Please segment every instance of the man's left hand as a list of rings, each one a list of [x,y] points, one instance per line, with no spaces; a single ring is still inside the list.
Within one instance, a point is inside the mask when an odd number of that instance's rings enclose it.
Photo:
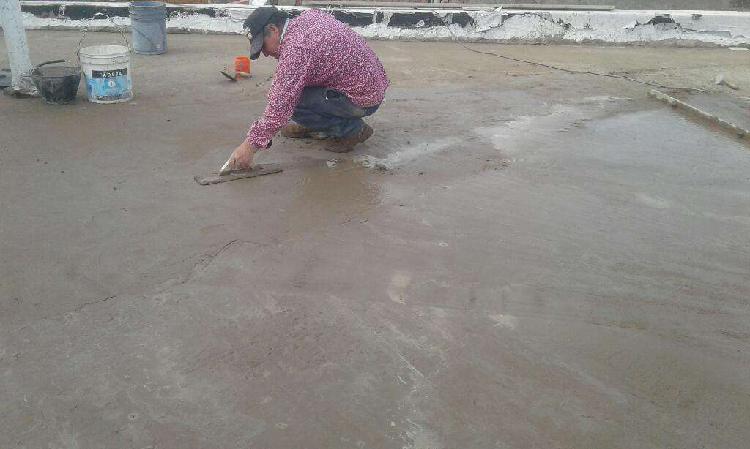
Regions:
[[[238,170],[246,170],[252,168],[254,155],[256,151],[256,148],[246,140],[236,148],[231,155],[220,171],[220,175],[226,174]]]

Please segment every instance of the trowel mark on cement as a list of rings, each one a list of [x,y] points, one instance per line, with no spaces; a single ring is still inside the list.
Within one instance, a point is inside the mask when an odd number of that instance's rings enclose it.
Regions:
[[[329,300],[335,305],[334,309],[346,320],[352,323],[354,329],[364,332],[363,336],[367,341],[371,341],[389,355],[396,364],[395,377],[400,385],[404,385],[410,387],[409,391],[405,393],[397,406],[397,410],[406,415],[402,419],[408,426],[399,435],[405,449],[441,449],[445,447],[436,432],[430,429],[430,424],[422,408],[426,398],[432,397],[434,387],[428,376],[421,371],[404,355],[399,346],[399,341],[408,341],[394,326],[388,326],[389,332],[373,333],[359,314],[354,313],[339,297],[332,295]],[[391,284],[399,286],[402,290],[411,284],[412,274],[402,271],[397,271],[392,274]]]
[[[547,132],[553,132],[561,128],[566,129],[579,119],[584,118],[585,114],[580,109],[567,106],[557,105],[552,107],[551,111],[548,115],[528,116],[519,116],[514,121],[505,122],[502,126],[494,127],[481,127],[474,130],[476,134],[491,140],[496,149],[501,149],[506,153],[512,154],[513,152],[523,150],[516,144],[523,140],[528,140],[530,134],[543,134]]]
[[[518,318],[514,316],[505,314],[496,314],[492,315],[488,315],[489,318],[496,323],[496,326],[501,326],[510,329],[515,329],[518,323]]]
[[[388,288],[387,289],[387,294],[393,302],[404,304],[405,302],[405,290],[410,285],[412,277],[408,272],[398,271],[393,274]]]
[[[566,131],[571,127],[581,127],[582,123],[590,119],[589,115],[584,108],[565,105],[552,105],[549,113],[531,116],[519,116],[515,120],[504,122],[502,126],[477,128],[473,131],[481,137],[490,139],[496,149],[501,149],[508,152],[514,148],[516,142],[520,139],[528,139],[529,135],[555,132],[561,128]],[[467,139],[444,138],[429,142],[423,142],[393,152],[382,158],[369,155],[364,155],[354,159],[366,167],[392,169],[410,162],[445,151],[451,147],[465,145]],[[625,101],[630,99],[617,97],[587,97],[585,104],[596,105],[597,109],[601,109],[608,103]]]
[[[434,154],[443,151],[452,146],[460,143],[459,139],[441,139],[431,142],[423,142],[392,153],[383,158],[368,155],[360,156],[354,160],[366,167],[392,169],[420,158]]]
[[[652,196],[645,193],[637,193],[636,196],[637,201],[646,206],[657,209],[666,209],[671,207],[670,202],[662,198]]]
[[[496,149],[502,150],[507,155],[522,153],[531,154],[532,150],[541,144],[550,146],[549,141],[555,142],[559,139],[555,135],[560,132],[567,132],[575,128],[581,128],[596,115],[608,110],[608,104],[625,102],[631,99],[621,97],[585,97],[579,106],[563,105],[552,105],[546,114],[519,116],[514,120],[506,122],[499,126],[474,128],[474,132],[479,136],[490,140]]]
[[[409,426],[409,428],[406,432],[407,437],[411,440],[411,444],[405,448],[412,449],[437,449],[442,448],[442,444],[438,441],[433,432],[417,423],[411,420],[407,419]]]

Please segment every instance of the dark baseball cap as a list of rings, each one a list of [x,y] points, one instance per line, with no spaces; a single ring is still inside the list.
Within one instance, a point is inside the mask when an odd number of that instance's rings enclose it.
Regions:
[[[266,25],[271,22],[273,17],[280,15],[286,17],[287,14],[273,6],[266,6],[255,9],[244,22],[243,27],[247,33],[251,40],[250,59],[254,60],[258,58],[262,48],[264,39],[263,32]]]

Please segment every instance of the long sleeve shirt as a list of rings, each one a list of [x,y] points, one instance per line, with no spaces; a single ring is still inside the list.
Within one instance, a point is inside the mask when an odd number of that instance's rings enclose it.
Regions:
[[[331,15],[318,10],[308,10],[296,18],[289,20],[280,45],[277,70],[268,94],[268,103],[262,117],[251,125],[246,139],[254,146],[261,149],[268,147],[273,136],[289,121],[305,87],[311,86],[328,88],[344,93],[356,106],[369,107],[380,104],[383,100],[389,81],[382,64],[363,38]]]

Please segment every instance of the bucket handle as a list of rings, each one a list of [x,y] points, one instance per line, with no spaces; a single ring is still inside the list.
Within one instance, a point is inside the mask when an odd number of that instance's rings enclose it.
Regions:
[[[58,59],[60,60],[56,60],[46,61],[35,66],[37,67],[34,68],[39,68],[46,65],[60,63],[66,62],[66,60],[62,59]]]
[[[57,60],[52,60],[43,62],[35,66],[34,67],[31,72],[33,76],[36,73],[40,73],[39,68],[46,65],[60,63],[64,63],[68,61],[63,59],[59,59]]]
[[[119,32],[124,42],[126,47],[131,51],[133,50],[123,31],[124,27],[120,27],[115,23],[113,18],[101,12],[96,12],[92,18],[103,17],[111,21],[116,30]],[[77,48],[76,55],[80,62],[80,52],[82,48],[82,45],[86,37],[88,30],[88,25],[83,27],[81,39],[79,40]]]

